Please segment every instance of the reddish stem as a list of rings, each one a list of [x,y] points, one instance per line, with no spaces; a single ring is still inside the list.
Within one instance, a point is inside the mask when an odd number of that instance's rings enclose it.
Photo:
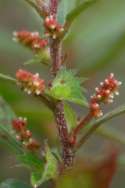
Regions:
[[[63,101],[58,101],[57,105],[56,103],[55,115],[56,119],[57,127],[59,134],[60,140],[62,145],[62,149],[63,167],[64,168],[72,166],[73,162],[74,155],[72,145],[70,144],[69,137],[67,122],[66,122],[64,114],[64,108]],[[61,66],[62,56],[62,50],[61,39],[54,39],[50,37],[49,43],[50,45],[50,49],[52,64],[52,72],[55,77],[57,73]],[[50,0],[50,14],[54,16],[55,20],[57,16],[58,0]]]
[[[64,112],[64,108],[63,101],[58,101],[58,103],[56,105],[55,114],[57,126],[62,147],[62,153],[63,163],[63,168],[72,166],[73,162],[73,158],[74,158],[72,147],[69,141],[69,136],[67,123],[65,119]],[[50,45],[50,49],[52,64],[52,72],[55,77],[57,73],[61,66],[62,57],[61,40],[62,39],[54,39],[50,37],[49,43]],[[50,14],[53,15],[56,20],[57,13],[58,1],[58,0],[50,0]]]
[[[58,5],[58,0],[50,0],[50,14],[54,16],[54,18],[56,18]]]
[[[71,138],[71,142],[74,142],[72,143],[76,142],[76,138],[81,129],[85,128],[83,127],[85,126],[90,122],[93,117],[93,113],[92,115],[91,111],[82,119],[81,120],[77,126],[73,131],[70,138]]]
[[[68,132],[67,125],[64,114],[64,107],[63,102],[59,102],[56,107],[56,117],[57,127],[59,134],[61,143],[62,143],[63,154],[62,158],[63,156],[64,166],[67,167],[72,166],[73,162],[74,155],[72,149],[72,147],[69,141],[69,136]]]
[[[61,48],[60,41],[56,40],[50,39],[50,50],[52,61],[52,66],[53,64],[52,69],[53,76],[54,74],[55,76],[57,72],[60,68],[61,64],[61,56],[62,58],[61,52]]]

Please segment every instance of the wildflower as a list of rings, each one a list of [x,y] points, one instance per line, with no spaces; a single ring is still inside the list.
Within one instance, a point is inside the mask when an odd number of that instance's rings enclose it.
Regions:
[[[44,92],[45,88],[45,84],[44,80],[40,78],[38,73],[34,74],[31,73],[27,71],[20,69],[19,69],[16,74],[16,77],[18,81],[21,86],[22,89],[29,94],[41,95]]]
[[[32,151],[39,149],[40,145],[35,139],[31,138],[30,140],[29,138],[29,142],[26,144],[26,148]]]
[[[44,25],[46,29],[46,35],[52,37],[53,39],[57,39],[64,30],[64,27],[57,22],[57,20],[52,16],[54,15],[49,15],[51,16],[48,16],[45,18]]]
[[[17,118],[13,120],[12,121],[12,126],[16,133],[16,137],[17,141],[20,141],[26,149],[34,151],[38,149],[39,149],[40,145],[32,136],[32,132],[26,128],[27,126],[27,122],[26,118],[19,117],[21,118]]]
[[[23,30],[24,31],[15,32],[13,33],[14,37],[13,39],[16,41],[20,42],[21,43],[27,47],[31,49],[36,52],[44,48],[48,45],[48,43],[46,39],[42,39],[39,34],[38,32],[31,32]]]
[[[95,88],[96,93],[91,97],[90,106],[91,111],[93,115],[93,116],[98,117],[102,116],[103,114],[103,113],[100,107],[100,103],[113,103],[115,95],[119,95],[119,90],[118,92],[119,87],[122,83],[115,79],[114,75],[112,72],[108,77],[108,78],[104,80],[105,81],[100,83],[100,87]]]
[[[25,118],[19,117],[21,118],[14,119],[12,122],[13,129],[17,131],[18,132],[20,132],[23,128],[24,130],[27,125],[27,119]]]

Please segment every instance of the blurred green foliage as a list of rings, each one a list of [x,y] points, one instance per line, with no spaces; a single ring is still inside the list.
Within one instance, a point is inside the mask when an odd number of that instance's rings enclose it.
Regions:
[[[30,186],[26,185],[26,184],[21,182],[17,180],[11,179],[9,179],[4,182],[0,184],[0,187],[3,188],[18,188],[16,187],[21,188],[23,187],[24,188],[32,188]]]
[[[86,86],[90,92],[92,87],[94,90],[94,84],[99,80],[106,74],[110,72],[115,72],[122,81],[124,80],[125,70],[125,4],[125,0],[101,0],[98,2],[89,9],[86,10],[73,25],[67,36],[64,40],[64,46],[72,51],[74,56],[72,64],[69,62],[70,67],[77,68],[82,76],[87,76],[91,81],[87,82]],[[21,67],[28,69],[34,72],[39,71],[42,76],[48,79],[50,77],[47,73],[48,68],[43,65],[30,65],[24,66],[23,63],[30,59],[32,56],[28,50],[17,44],[12,41],[12,32],[16,30],[25,29],[33,31],[39,30],[41,34],[43,32],[42,23],[39,17],[34,10],[27,5],[23,0],[16,0],[12,1],[8,0],[0,0],[0,10],[1,14],[0,19],[0,72],[10,75],[14,77],[16,70]],[[43,106],[40,102],[35,99],[28,97],[21,92],[17,87],[10,83],[6,81],[0,80],[0,92],[3,97],[8,101],[13,108],[17,115],[22,116],[27,116],[29,119],[30,128],[34,130],[36,134],[40,137],[49,137],[50,141],[53,145],[57,142],[57,138],[55,135],[55,127],[53,124],[53,117],[49,110]],[[119,103],[123,102],[124,98],[124,94],[125,90],[123,88],[122,94],[118,102]],[[65,7],[65,11],[72,7],[69,2],[69,8]],[[73,184],[69,182],[69,187]],[[124,121],[124,118],[121,122],[121,125]],[[59,17],[60,21],[63,19]],[[75,3],[75,1],[71,0],[71,1]],[[64,1],[69,1],[67,0],[61,0]],[[89,177],[87,175],[86,179]]]

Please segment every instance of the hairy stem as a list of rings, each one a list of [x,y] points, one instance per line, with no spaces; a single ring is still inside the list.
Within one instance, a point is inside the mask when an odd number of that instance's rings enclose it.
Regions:
[[[59,133],[60,141],[61,139],[62,151],[62,156],[64,164],[64,167],[67,167],[72,166],[73,162],[73,155],[72,148],[69,141],[68,128],[64,115],[64,106],[62,101],[59,101],[56,105],[56,111],[55,115],[57,124],[57,128]],[[57,40],[49,39],[51,40],[50,47],[52,63],[52,72],[55,77],[57,73],[61,66],[61,61],[62,53],[61,46],[61,42]]]
[[[58,0],[50,0],[50,14],[54,16],[54,18],[56,18],[58,5]]]
[[[60,41],[56,40],[50,39],[50,50],[52,62],[52,71],[53,75],[56,75],[57,71],[60,69],[61,63],[61,56],[62,58],[61,53],[62,53],[61,50],[61,46]]]
[[[63,156],[62,155],[64,162],[64,166],[67,167],[71,166],[73,163],[73,154],[71,146],[69,142],[69,136],[68,132],[67,125],[64,114],[64,107],[63,102],[59,102],[56,107],[56,112],[55,117],[56,115],[57,128],[59,133],[61,144],[62,144]]]
[[[64,112],[64,108],[63,101],[58,101],[55,108],[55,117],[57,125],[57,127],[59,134],[60,139],[62,147],[62,152],[63,164],[64,168],[72,166],[73,162],[73,152],[72,147],[69,141],[69,139],[68,128],[67,123],[65,119]],[[59,71],[61,67],[62,55],[62,44],[60,38],[54,39],[50,37],[49,43],[50,47],[51,58],[52,64],[52,72],[53,76],[56,76],[57,72]],[[56,20],[57,15],[58,3],[60,1],[56,0],[50,0],[50,14],[54,16]]]
[[[77,144],[75,148],[75,151],[77,151],[86,141],[97,129],[98,128],[104,123],[110,120],[110,119],[114,119],[113,118],[125,113],[125,105],[124,105],[122,106],[121,106],[114,110],[108,113],[101,118],[95,122],[91,123],[89,126],[89,130],[87,132],[80,140]]]

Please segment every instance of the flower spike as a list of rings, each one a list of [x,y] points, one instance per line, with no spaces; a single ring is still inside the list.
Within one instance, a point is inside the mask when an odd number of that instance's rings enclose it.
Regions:
[[[49,36],[53,38],[53,39],[57,39],[62,33],[64,31],[64,27],[58,23],[56,19],[55,19],[53,15],[49,15],[51,16],[47,16],[45,19],[44,24],[46,31],[46,36]]]
[[[30,95],[31,94],[40,95],[44,92],[45,88],[45,84],[44,80],[40,78],[38,73],[34,74],[31,73],[27,71],[20,69],[19,69],[16,74],[16,77],[18,82],[21,86],[22,89]]]
[[[17,118],[13,120],[12,121],[12,126],[16,133],[16,137],[17,141],[21,142],[24,147],[25,148],[32,151],[37,151],[35,150],[39,149],[40,145],[32,136],[32,132],[26,128],[27,126],[27,122],[26,118],[18,117],[20,118]]]
[[[96,87],[95,89],[96,93],[91,97],[90,106],[91,112],[95,117],[99,117],[103,115],[103,113],[100,107],[100,103],[113,103],[115,95],[119,95],[119,90],[118,92],[119,87],[122,83],[120,82],[116,79],[115,78],[113,73],[112,73],[108,76],[109,77],[105,79],[103,83],[102,81],[100,84],[100,87]]]
[[[47,48],[48,43],[46,39],[42,39],[39,34],[38,32],[31,32],[27,31],[23,30],[25,31],[14,32],[13,34],[14,38],[13,37],[14,41],[17,41],[21,43],[27,47],[31,49],[36,52],[38,52],[40,50],[45,48],[46,46]]]

